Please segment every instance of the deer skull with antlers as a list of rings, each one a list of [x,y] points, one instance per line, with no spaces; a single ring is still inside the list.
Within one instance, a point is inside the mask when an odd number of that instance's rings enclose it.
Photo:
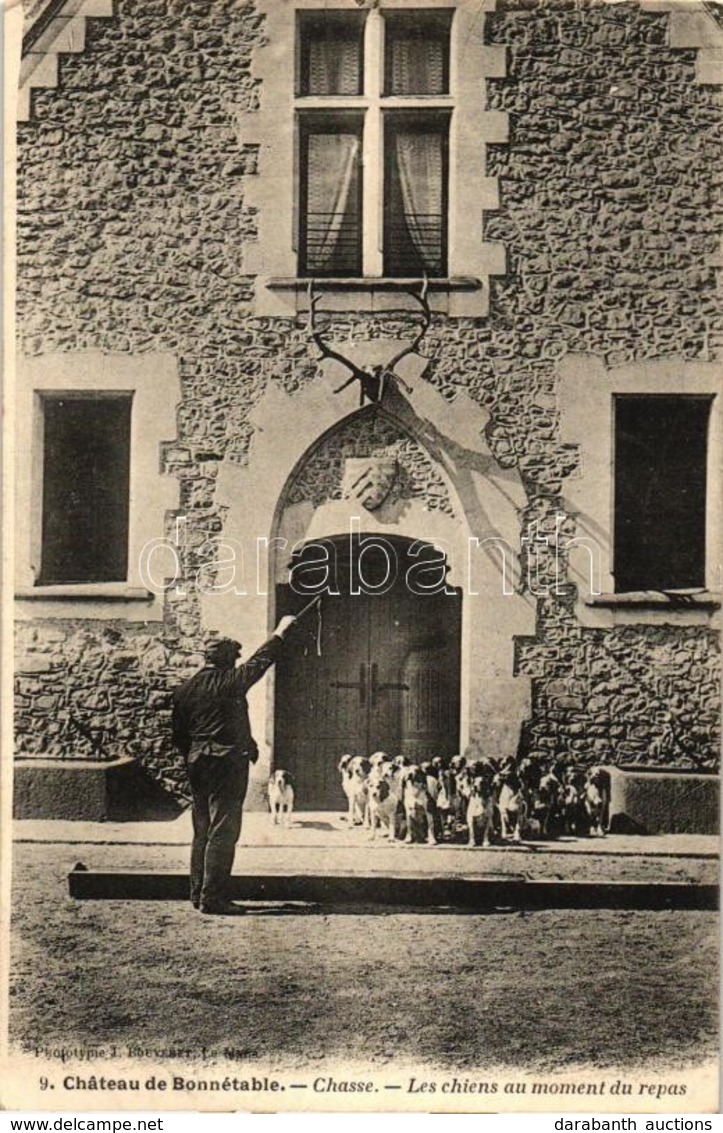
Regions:
[[[422,321],[418,333],[410,344],[404,347],[386,364],[377,364],[364,369],[328,346],[316,326],[315,316],[320,297],[319,293],[314,294],[314,279],[310,281],[308,290],[310,318],[309,324],[312,338],[324,357],[338,361],[350,371],[350,377],[333,391],[340,393],[355,381],[359,381],[360,393],[360,407],[367,401],[381,404],[391,384],[400,384],[408,394],[412,392],[411,388],[395,371],[396,366],[407,355],[416,352],[431,322],[431,312],[427,297],[428,281],[425,275],[419,292],[410,290],[410,294],[419,302],[422,312]]]

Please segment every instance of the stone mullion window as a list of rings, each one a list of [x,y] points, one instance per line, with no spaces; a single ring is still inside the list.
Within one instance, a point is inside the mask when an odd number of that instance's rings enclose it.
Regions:
[[[476,317],[488,311],[489,277],[507,272],[504,248],[483,240],[483,213],[499,208],[497,179],[486,175],[487,147],[508,141],[507,114],[487,108],[486,82],[505,75],[505,48],[485,44],[486,7],[475,0],[382,0],[368,7],[353,0],[296,0],[293,6],[273,0],[258,0],[257,7],[265,22],[265,42],[254,54],[254,74],[260,90],[259,107],[238,117],[239,144],[259,146],[258,168],[244,180],[244,204],[258,219],[258,237],[244,243],[244,272],[256,278],[255,313],[285,316],[305,309],[309,266],[320,262],[307,256],[303,198],[309,196],[303,146],[313,119],[328,117],[331,133],[360,136],[357,155],[361,190],[356,199],[346,198],[349,213],[341,218],[342,193],[329,232],[320,231],[327,252],[335,229],[348,236],[357,206],[361,238],[359,271],[348,271],[353,255],[342,266],[321,262],[320,282],[335,308],[374,311],[399,309],[398,285],[420,277],[425,266],[430,280],[430,300],[435,311]],[[403,172],[407,206],[393,205],[402,218],[403,245],[392,250],[390,215],[385,216],[385,155]],[[428,140],[420,140],[420,133],[399,142],[403,116],[429,122]],[[436,171],[433,192],[415,191],[414,176],[425,165]],[[343,147],[353,148],[350,136],[335,157],[343,170]],[[434,255],[420,255],[432,240]],[[422,221],[415,213],[433,213]]]
[[[297,22],[297,53],[296,108],[298,155],[298,273],[326,277],[439,276],[447,273],[450,95],[450,48],[451,12],[408,10],[367,12],[362,34],[358,11],[302,12]]]

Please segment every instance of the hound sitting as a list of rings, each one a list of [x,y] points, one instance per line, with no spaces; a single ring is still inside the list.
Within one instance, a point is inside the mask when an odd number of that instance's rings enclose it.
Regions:
[[[454,832],[457,795],[457,786],[454,774],[450,768],[442,768],[438,774],[439,789],[437,797],[437,808],[439,813],[443,831],[448,834]]]
[[[375,841],[377,831],[386,828],[387,835],[390,841],[395,841],[397,834],[397,811],[399,803],[399,798],[392,776],[385,774],[379,773],[370,777],[368,785],[368,813],[371,832],[371,839]]]
[[[562,793],[562,808],[564,820],[564,830],[567,835],[579,837],[588,835],[590,831],[590,822],[585,803],[585,797],[587,785],[586,773],[578,767],[570,766],[565,771]]]
[[[384,751],[377,751],[370,756],[368,761],[370,766],[370,773],[373,773],[385,764],[390,762],[390,758]]]
[[[267,789],[270,809],[274,825],[280,824],[289,827],[294,807],[294,792],[292,776],[286,771],[280,769],[275,771],[269,780]]]
[[[562,785],[557,777],[551,771],[542,775],[537,792],[535,796],[534,812],[539,824],[542,837],[547,838],[555,828],[559,820],[562,798]]]
[[[435,836],[438,841],[442,839],[444,834],[444,827],[442,818],[438,804],[438,799],[440,791],[439,770],[439,766],[435,764],[434,760],[424,762],[419,766],[426,777],[427,787],[427,791],[430,798],[434,822],[434,826]]]
[[[527,804],[520,779],[514,766],[509,765],[499,774],[500,788],[498,799],[498,807],[500,819],[501,835],[504,840],[511,838],[516,842],[520,842],[527,818]]]
[[[587,772],[583,800],[590,826],[590,834],[602,837],[605,833],[605,826],[609,809],[610,781],[610,775],[604,768],[594,767]]]
[[[450,764],[450,770],[453,776],[454,786],[453,797],[454,801],[453,816],[455,826],[463,826],[466,822],[466,814],[470,791],[471,777],[470,771],[463,756],[453,758]]]
[[[341,774],[342,786],[348,802],[348,821],[350,826],[363,825],[367,819],[368,786],[367,782],[369,771],[369,762],[361,756],[351,756],[345,755],[340,759],[339,768]]]
[[[402,800],[406,819],[406,842],[426,840],[429,845],[437,845],[435,830],[435,810],[433,801],[429,793],[426,774],[417,765],[407,768],[402,780],[403,784]]]
[[[471,779],[469,786],[469,795],[467,809],[468,846],[478,846],[478,836],[481,836],[481,845],[486,848],[490,846],[490,835],[493,829],[495,800],[493,780],[488,775],[478,774]]]

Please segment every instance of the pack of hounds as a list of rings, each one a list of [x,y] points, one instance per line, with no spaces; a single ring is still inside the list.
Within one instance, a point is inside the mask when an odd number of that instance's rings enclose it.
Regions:
[[[526,838],[551,838],[564,834],[576,836],[604,836],[609,814],[610,774],[604,767],[580,768],[559,759],[549,762],[532,757],[502,761],[488,758],[469,761],[461,754],[448,759],[440,757],[414,765],[402,755],[392,759],[380,751],[370,757],[344,756],[338,764],[347,801],[349,824],[368,826],[372,840],[380,833],[387,835],[390,841],[423,842],[433,844],[466,836],[467,845],[489,847],[493,842],[520,841]]]
[[[470,847],[540,838],[604,836],[609,821],[610,773],[603,766],[581,767],[560,758],[549,760],[529,756],[516,760],[468,759],[461,755],[415,763],[401,755],[393,758],[380,751],[368,757],[345,754],[338,763],[341,784],[348,803],[348,825],[366,827],[372,840],[385,835],[392,841],[437,843],[464,839]],[[274,821],[288,821],[293,808],[293,784],[287,771],[276,771],[269,782],[269,802]]]

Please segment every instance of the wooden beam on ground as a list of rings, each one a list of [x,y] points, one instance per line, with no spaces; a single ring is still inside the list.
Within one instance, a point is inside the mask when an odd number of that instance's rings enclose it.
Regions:
[[[384,905],[491,910],[510,907],[528,910],[560,908],[667,910],[672,909],[714,910],[719,906],[717,885],[676,882],[661,883],[618,881],[537,880],[516,876],[441,877],[428,875],[356,874],[325,873],[236,875],[231,878],[231,898],[236,901],[293,901],[324,905]],[[113,900],[188,900],[188,878],[186,874],[153,872],[100,872],[77,867],[68,875],[70,895],[78,899]]]

